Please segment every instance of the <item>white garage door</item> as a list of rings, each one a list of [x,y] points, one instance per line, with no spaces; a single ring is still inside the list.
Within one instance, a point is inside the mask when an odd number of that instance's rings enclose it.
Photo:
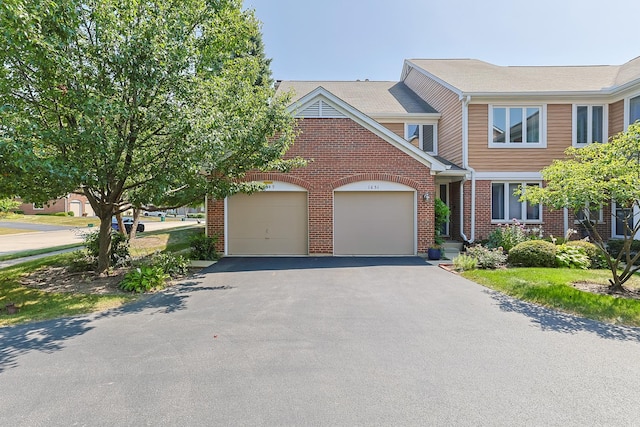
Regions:
[[[334,193],[334,254],[339,255],[415,255],[414,244],[414,193],[409,191],[393,191],[365,192],[346,191]]]
[[[299,191],[267,191],[250,195],[242,194],[237,194],[229,198],[227,203],[228,215],[228,255],[306,255],[308,251],[307,193]]]
[[[95,215],[95,214],[91,205],[89,202],[85,202],[85,211],[86,215],[91,217]]]
[[[71,213],[72,212],[73,212],[75,217],[80,217],[82,214],[82,204],[80,201],[74,200],[76,201],[71,201],[69,205]]]

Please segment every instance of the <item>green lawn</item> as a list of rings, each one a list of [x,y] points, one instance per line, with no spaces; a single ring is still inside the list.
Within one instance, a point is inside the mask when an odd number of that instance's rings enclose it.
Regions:
[[[464,277],[483,285],[519,299],[535,303],[547,307],[589,318],[602,321],[640,327],[640,300],[595,294],[578,290],[570,285],[574,282],[589,282],[607,284],[611,273],[607,270],[588,270],[545,268],[510,268],[498,270],[474,270],[461,273]],[[640,277],[634,277],[624,285],[630,289],[640,289]]]
[[[99,219],[95,217],[79,217],[65,216],[43,215],[25,215],[12,213],[2,217],[0,221],[6,221],[36,224],[54,225],[67,226],[86,227],[90,224],[92,224],[96,227],[98,227],[100,223]]]
[[[139,295],[93,295],[44,292],[20,285],[20,277],[44,266],[60,266],[67,265],[73,257],[72,252],[47,257],[6,268],[0,270],[0,309],[4,309],[5,305],[9,303],[16,303],[20,308],[19,313],[9,315],[3,310],[0,314],[0,327],[16,324],[88,313],[115,308],[139,298]],[[175,252],[189,248],[189,238],[195,234],[202,232],[202,227],[194,226],[188,226],[179,228],[167,230],[141,235],[131,243],[131,254],[135,257],[145,256],[156,251],[168,251]]]
[[[8,228],[4,228],[0,227],[0,235],[4,235],[15,234],[32,232],[35,230],[24,229]]]
[[[19,282],[21,276],[41,267],[51,265],[65,265],[71,258],[71,253],[65,253],[17,265],[0,270],[0,308],[4,309],[5,305],[9,303],[14,303],[20,307],[19,313],[10,315],[3,311],[0,315],[0,327],[5,326],[36,321],[106,310],[120,306],[135,299],[134,295],[94,295],[45,292],[23,286]]]

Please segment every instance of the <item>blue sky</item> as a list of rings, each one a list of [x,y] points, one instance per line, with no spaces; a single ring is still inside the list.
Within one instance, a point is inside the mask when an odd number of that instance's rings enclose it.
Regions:
[[[267,56],[272,59],[273,78],[287,80],[399,80],[404,58],[474,58],[500,65],[568,65],[621,64],[640,55],[640,42],[637,31],[637,22],[640,16],[640,0],[539,0],[535,1],[509,0],[393,0],[244,0],[244,6],[255,10],[256,15],[263,24],[263,37]]]

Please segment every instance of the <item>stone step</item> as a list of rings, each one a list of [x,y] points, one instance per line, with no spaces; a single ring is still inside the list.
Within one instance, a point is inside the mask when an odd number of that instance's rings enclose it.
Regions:
[[[454,241],[444,241],[446,242],[442,244],[442,248],[446,251],[456,251],[460,252],[463,248],[463,244],[462,242]]]

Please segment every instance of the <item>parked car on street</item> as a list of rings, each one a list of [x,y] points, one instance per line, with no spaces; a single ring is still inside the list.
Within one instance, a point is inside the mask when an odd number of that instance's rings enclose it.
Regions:
[[[123,218],[123,221],[126,233],[130,233],[131,229],[133,225],[133,218]],[[112,217],[112,229],[119,232],[119,228],[117,220],[115,217]],[[143,232],[145,231],[145,227],[144,223],[140,222],[139,221],[136,228],[136,232]]]
[[[145,216],[149,216],[164,217],[166,216],[166,212],[162,211],[146,211],[142,214]]]

